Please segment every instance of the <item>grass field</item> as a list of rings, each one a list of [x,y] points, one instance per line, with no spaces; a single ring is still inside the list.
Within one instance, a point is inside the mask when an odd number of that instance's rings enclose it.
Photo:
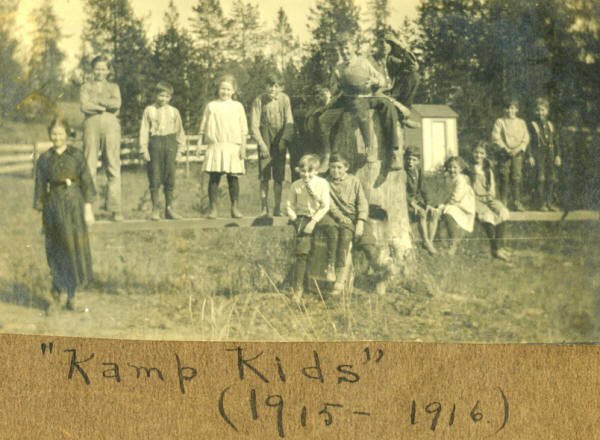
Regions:
[[[339,299],[308,293],[300,304],[292,300],[285,281],[293,258],[290,253],[292,230],[286,227],[199,229],[195,228],[117,232],[106,226],[90,230],[96,282],[78,294],[77,311],[45,313],[50,282],[44,251],[40,215],[31,209],[32,181],[25,176],[0,176],[3,203],[0,218],[0,326],[1,332],[119,338],[213,340],[330,340],[395,339],[417,341],[510,342],[577,342],[598,340],[600,229],[596,222],[536,223],[511,223],[509,230],[514,257],[511,265],[491,259],[481,230],[477,230],[456,257],[430,256],[417,248],[408,268],[409,277],[399,275],[391,280],[386,296],[376,294],[366,278],[359,279],[352,298]],[[206,178],[194,167],[189,178],[179,173],[176,208],[186,217],[199,217],[206,208]],[[123,177],[125,217],[142,219],[149,215],[146,175],[142,170],[127,170]],[[256,170],[251,167],[241,186],[242,211],[249,216],[258,214]],[[221,215],[228,214],[226,185],[223,181]]]

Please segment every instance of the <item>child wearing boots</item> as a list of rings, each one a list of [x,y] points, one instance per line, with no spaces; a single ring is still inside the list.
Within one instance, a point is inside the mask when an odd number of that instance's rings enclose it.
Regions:
[[[285,176],[286,153],[290,146],[294,137],[294,121],[289,96],[283,92],[282,82],[277,75],[270,75],[267,79],[266,91],[255,98],[252,105],[251,116],[251,125],[252,135],[258,144],[259,154],[259,169],[261,212],[261,216],[269,216],[268,199],[269,181],[273,180],[274,203],[272,212],[274,216],[281,216],[282,187]]]
[[[161,211],[158,201],[159,190],[162,185],[165,197],[165,206],[164,215],[166,219],[181,219],[180,215],[173,210],[173,197],[175,185],[176,165],[176,157],[178,150],[185,147],[186,139],[179,111],[169,104],[173,94],[173,88],[170,84],[160,81],[155,88],[155,103],[145,108],[140,127],[139,142],[141,154],[147,163],[148,169],[149,186],[152,204],[151,220],[158,221],[161,217]]]
[[[554,124],[548,119],[549,109],[549,103],[547,99],[539,97],[536,101],[536,107],[535,111],[536,117],[530,124],[531,146],[530,165],[535,168],[536,183],[537,207],[542,211],[556,211],[559,209],[554,203],[556,185],[558,181],[558,169],[562,164],[557,134]]]
[[[230,75],[225,75],[217,82],[217,99],[207,103],[200,126],[200,138],[207,146],[203,168],[209,175],[209,185],[208,189],[209,203],[209,209],[208,218],[213,219],[217,217],[218,187],[222,175],[226,174],[228,183],[231,206],[231,217],[236,218],[244,217],[238,208],[239,190],[238,176],[245,174],[246,141],[248,130],[246,115],[243,105],[232,98],[236,91],[236,82],[234,77]]]
[[[491,137],[493,144],[499,149],[497,161],[499,178],[499,197],[505,206],[508,202],[509,188],[512,190],[513,201],[512,206],[517,211],[525,211],[520,199],[523,163],[526,154],[530,139],[529,132],[525,121],[517,116],[519,109],[519,102],[513,98],[505,102],[504,112],[504,116],[497,119],[493,128]]]
[[[330,207],[330,187],[326,179],[317,176],[320,165],[320,158],[315,155],[305,155],[300,158],[297,169],[300,178],[292,183],[286,205],[286,210],[290,221],[294,226],[296,233],[295,253],[296,259],[294,270],[294,292],[297,298],[301,297],[304,290],[308,256],[312,248],[313,236],[316,228],[336,226],[333,220],[328,214]],[[327,248],[327,279],[335,282],[335,249],[332,234],[324,234],[328,241]]]
[[[510,252],[506,249],[504,239],[506,222],[509,218],[509,212],[502,202],[496,198],[496,192],[493,168],[487,156],[485,142],[481,142],[474,148],[471,162],[469,172],[471,183],[475,196],[475,201],[476,217],[481,223],[490,242],[491,250],[493,257],[501,260],[508,261],[510,257]]]

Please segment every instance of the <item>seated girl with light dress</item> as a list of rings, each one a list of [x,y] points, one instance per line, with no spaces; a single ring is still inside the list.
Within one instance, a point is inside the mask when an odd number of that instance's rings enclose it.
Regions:
[[[496,198],[496,189],[493,171],[493,167],[490,161],[487,157],[486,147],[487,143],[481,142],[473,149],[472,161],[469,172],[472,186],[475,195],[476,213],[477,218],[481,223],[490,242],[492,256],[501,260],[508,261],[510,253],[505,249],[505,244],[504,239],[506,222],[509,218],[509,211],[501,201]]]
[[[447,228],[450,241],[450,245],[447,252],[451,255],[455,255],[459,243],[465,234],[473,232],[475,216],[475,195],[467,177],[464,173],[466,168],[462,159],[456,156],[452,156],[445,162],[444,167],[447,174],[447,183],[450,194],[449,198],[442,204],[438,205],[436,209],[441,216]],[[437,226],[432,229],[437,231]]]

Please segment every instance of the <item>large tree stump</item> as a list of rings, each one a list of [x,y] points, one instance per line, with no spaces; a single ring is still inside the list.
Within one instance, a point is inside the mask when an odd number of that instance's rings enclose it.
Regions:
[[[369,152],[365,151],[364,142],[353,116],[349,112],[344,115],[332,145],[332,149],[344,155],[350,162],[350,173],[354,174],[360,179],[369,202],[370,212],[370,221],[381,252],[380,258],[382,262],[391,259],[395,267],[407,274],[405,269],[411,265],[407,264],[410,258],[412,246],[406,196],[406,176],[404,170],[386,172],[387,167],[385,161],[388,156],[385,152],[387,139],[383,136],[378,117],[371,110],[371,132],[373,147]],[[314,289],[325,281],[325,261],[326,247],[324,238],[318,233],[313,241],[313,247],[308,269],[309,288]]]
[[[332,143],[333,150],[341,153],[348,158],[351,163],[351,170],[361,181],[370,205],[370,215],[376,238],[383,248],[384,253],[389,251],[397,264],[402,264],[412,248],[406,196],[406,176],[404,170],[385,172],[387,156],[385,152],[390,143],[383,135],[379,120],[374,111],[371,111],[371,133],[373,146],[370,151],[366,153],[361,134],[353,117],[350,113],[346,113],[341,122],[338,133]],[[400,139],[404,138],[401,133]]]

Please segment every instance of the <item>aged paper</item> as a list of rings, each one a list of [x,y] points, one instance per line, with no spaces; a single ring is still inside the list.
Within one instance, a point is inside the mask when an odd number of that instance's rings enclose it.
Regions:
[[[222,0],[220,14],[215,2],[163,1],[11,1],[2,12],[2,34],[16,48],[12,57],[21,70],[2,70],[5,89],[0,127],[0,190],[3,202],[0,217],[0,438],[25,438],[270,438],[596,438],[598,429],[599,326],[598,263],[598,131],[591,97],[586,101],[550,74],[563,65],[551,65],[542,34],[489,33],[503,44],[530,65],[503,64],[497,89],[519,91],[519,114],[535,134],[538,94],[549,89],[551,127],[541,137],[557,134],[561,149],[549,166],[556,172],[555,192],[539,207],[539,171],[529,153],[523,153],[521,196],[526,211],[514,210],[514,191],[509,194],[510,215],[498,240],[490,240],[489,229],[470,211],[473,228],[453,249],[452,225],[442,219],[431,251],[407,202],[404,151],[418,151],[429,215],[451,203],[450,173],[441,165],[457,153],[468,163],[481,140],[495,167],[498,157],[491,130],[502,113],[501,99],[474,79],[488,70],[445,83],[427,63],[433,52],[422,28],[403,19],[418,19],[417,2],[260,1],[251,3]],[[312,241],[302,296],[295,281],[299,231],[286,209],[300,155],[313,152],[326,162],[322,143],[315,143],[322,91],[333,65],[320,72],[310,61],[317,43],[320,56],[339,49],[342,32],[326,44],[316,40],[316,28],[344,10],[360,24],[358,51],[389,75],[368,29],[385,6],[394,36],[413,49],[421,75],[408,123],[399,123],[400,147],[391,153],[379,102],[368,114],[370,149],[351,110],[339,120],[331,148],[348,156],[348,171],[357,176],[369,202],[369,232],[377,245],[374,265],[356,238],[335,273],[339,285],[328,278],[327,233]],[[91,115],[82,113],[81,87],[94,79],[91,60],[101,52],[107,57],[108,79],[121,89],[121,108],[102,104],[102,114],[119,122],[121,210],[111,206],[106,143],[99,145],[94,224],[88,225],[94,280],[78,288],[69,304],[65,285],[56,301],[46,255],[48,219],[32,208],[36,160],[52,146],[46,128],[55,113],[66,119],[74,131],[68,143],[85,150],[84,134]],[[206,103],[217,98],[222,73],[235,75],[235,98],[244,105],[250,134],[237,195],[228,176],[222,176],[211,200],[211,181],[202,164],[208,153],[200,123]],[[174,195],[160,190],[153,196],[138,139],[143,110],[156,100],[157,81],[172,83],[171,104],[179,109],[188,140],[178,148]],[[276,186],[269,182],[265,206],[259,181],[261,146],[253,129],[255,98],[269,92],[270,74],[281,70],[282,93],[289,95],[294,124],[287,152],[280,216],[275,214]],[[558,35],[573,35],[575,78],[579,82],[598,61],[586,41],[598,41],[594,4],[567,4],[574,26],[548,15]],[[463,16],[447,6],[426,2],[433,17]],[[63,56],[42,58],[51,48],[53,34]],[[476,68],[495,61],[480,56],[466,64]],[[460,2],[465,16],[481,18],[468,3]],[[71,182],[48,182],[48,191]],[[564,108],[566,93],[572,93],[572,107]],[[169,207],[184,218],[171,221]],[[42,68],[57,60],[60,69]],[[538,4],[531,11],[550,14]],[[457,60],[466,48],[455,46]],[[243,218],[233,214],[233,199]],[[215,200],[217,219],[209,218]],[[495,168],[496,186],[503,170]],[[395,153],[398,167],[389,166]]]

